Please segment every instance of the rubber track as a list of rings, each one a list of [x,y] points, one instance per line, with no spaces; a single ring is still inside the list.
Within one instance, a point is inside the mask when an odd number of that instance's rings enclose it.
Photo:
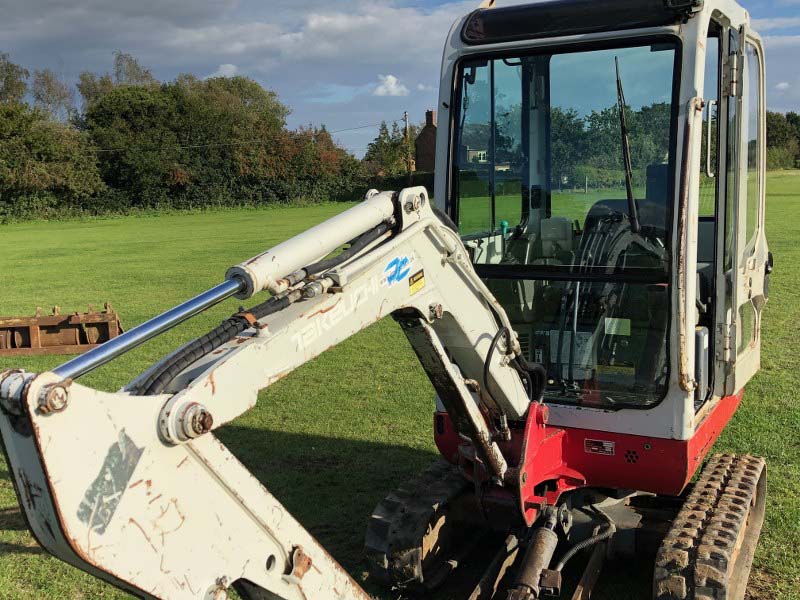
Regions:
[[[659,548],[655,564],[653,597],[657,600],[724,600],[728,598],[728,586],[733,566],[735,545],[743,528],[747,525],[747,518],[755,499],[757,486],[765,466],[763,458],[744,455],[717,454],[708,461]]]
[[[469,483],[452,464],[440,459],[427,469],[383,499],[376,507],[368,523],[365,539],[365,548],[371,576],[383,586],[416,587],[425,585],[422,563],[422,542],[436,513],[444,510],[448,503],[469,489]]]

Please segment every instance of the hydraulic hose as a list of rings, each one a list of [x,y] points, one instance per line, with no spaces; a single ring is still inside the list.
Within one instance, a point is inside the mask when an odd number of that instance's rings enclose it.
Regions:
[[[531,365],[522,355],[518,355],[508,363],[514,368],[527,384],[528,395],[531,401],[542,401],[547,379],[547,373],[543,366],[537,363]],[[484,363],[483,376],[483,387],[487,394],[492,395],[488,384],[491,359],[501,337],[505,334],[508,347],[511,343],[510,331],[505,327],[501,327],[494,337],[492,341]]]
[[[151,373],[145,381],[138,388],[141,395],[157,395],[163,392],[176,376],[193,363],[220,347],[250,327],[257,320],[279,311],[287,307],[300,297],[300,292],[294,292],[280,298],[274,297],[246,312],[237,313],[205,335],[191,342]]]
[[[488,383],[489,379],[489,374],[492,357],[501,337],[506,334],[507,340],[507,344],[510,345],[510,331],[505,327],[501,327],[495,335],[491,343],[484,363],[483,374],[483,388],[489,396],[492,396]]]
[[[524,356],[520,354],[511,362],[512,366],[520,372],[525,374],[526,379],[529,383],[529,392],[531,401],[542,402],[547,383],[547,372],[544,366],[538,363],[529,363]]]
[[[334,257],[322,260],[307,266],[303,270],[306,274],[311,275],[319,274],[332,269],[350,259],[366,248],[370,244],[377,240],[383,235],[390,230],[392,226],[388,222],[384,222],[356,238],[350,243],[350,247]]]
[[[609,516],[597,506],[592,507],[607,523],[607,528],[602,532],[578,543],[571,548],[564,554],[554,570],[559,572],[562,571],[567,562],[574,557],[577,553],[586,548],[608,539],[612,537],[616,531],[616,526]]]
[[[138,388],[142,395],[157,395],[163,392],[180,373],[199,360],[223,345],[252,326],[258,320],[284,309],[301,297],[300,291],[293,291],[284,296],[273,297],[249,310],[235,314],[210,332],[188,344],[151,373]],[[338,255],[329,259],[325,259],[308,266],[299,273],[299,281],[310,275],[319,274],[334,268],[356,255],[391,229],[391,224],[385,221],[352,241],[350,247]]]
[[[437,208],[434,207],[433,210],[434,213],[443,225],[455,232],[458,233],[458,227],[447,214]]]

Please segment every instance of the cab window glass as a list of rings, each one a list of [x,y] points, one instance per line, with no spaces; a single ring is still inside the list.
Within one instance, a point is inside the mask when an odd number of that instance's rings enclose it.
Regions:
[[[471,260],[505,310],[528,360],[543,364],[549,376],[544,398],[548,402],[602,407],[651,406],[665,397],[668,381],[669,276],[676,120],[679,47],[671,38],[660,42],[632,42],[613,48],[584,47],[466,60],[455,74],[459,98],[455,111],[451,204]]]
[[[558,266],[570,270],[654,269],[666,273],[669,259],[669,195],[673,114],[673,77],[676,53],[675,44],[665,43],[631,47],[469,61],[461,65],[454,176],[461,235],[485,238],[478,262]],[[641,243],[630,245],[624,253],[595,251],[612,249],[608,244],[593,244],[585,232],[614,237],[625,230],[643,234]],[[628,169],[623,150],[628,147]]]
[[[745,239],[748,243],[752,242],[757,231],[761,184],[759,170],[761,139],[762,134],[759,121],[760,107],[760,89],[761,85],[760,58],[756,49],[752,44],[748,43],[746,47],[747,74],[747,119],[746,124],[747,156],[747,190],[745,222]]]
[[[716,178],[718,159],[718,152],[717,148],[718,136],[717,118],[719,103],[719,38],[709,35],[706,47],[705,78],[704,88],[705,116],[702,138],[701,165],[700,171],[701,175],[699,195],[699,217],[714,217],[716,210]]]

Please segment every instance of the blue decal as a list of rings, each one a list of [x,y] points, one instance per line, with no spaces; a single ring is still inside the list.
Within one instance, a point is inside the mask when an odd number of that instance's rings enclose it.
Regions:
[[[397,257],[388,263],[384,271],[387,275],[386,283],[390,286],[406,278],[410,272],[409,264],[410,264],[408,257]]]

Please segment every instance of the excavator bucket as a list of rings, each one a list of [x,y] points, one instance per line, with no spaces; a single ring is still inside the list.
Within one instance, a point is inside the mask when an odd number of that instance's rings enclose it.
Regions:
[[[86,313],[60,314],[60,308],[56,305],[50,315],[43,315],[40,307],[34,317],[0,317],[0,356],[23,356],[53,354],[79,354],[120,335],[124,332],[118,316],[109,303],[105,303],[103,311],[96,311],[90,304]]]

